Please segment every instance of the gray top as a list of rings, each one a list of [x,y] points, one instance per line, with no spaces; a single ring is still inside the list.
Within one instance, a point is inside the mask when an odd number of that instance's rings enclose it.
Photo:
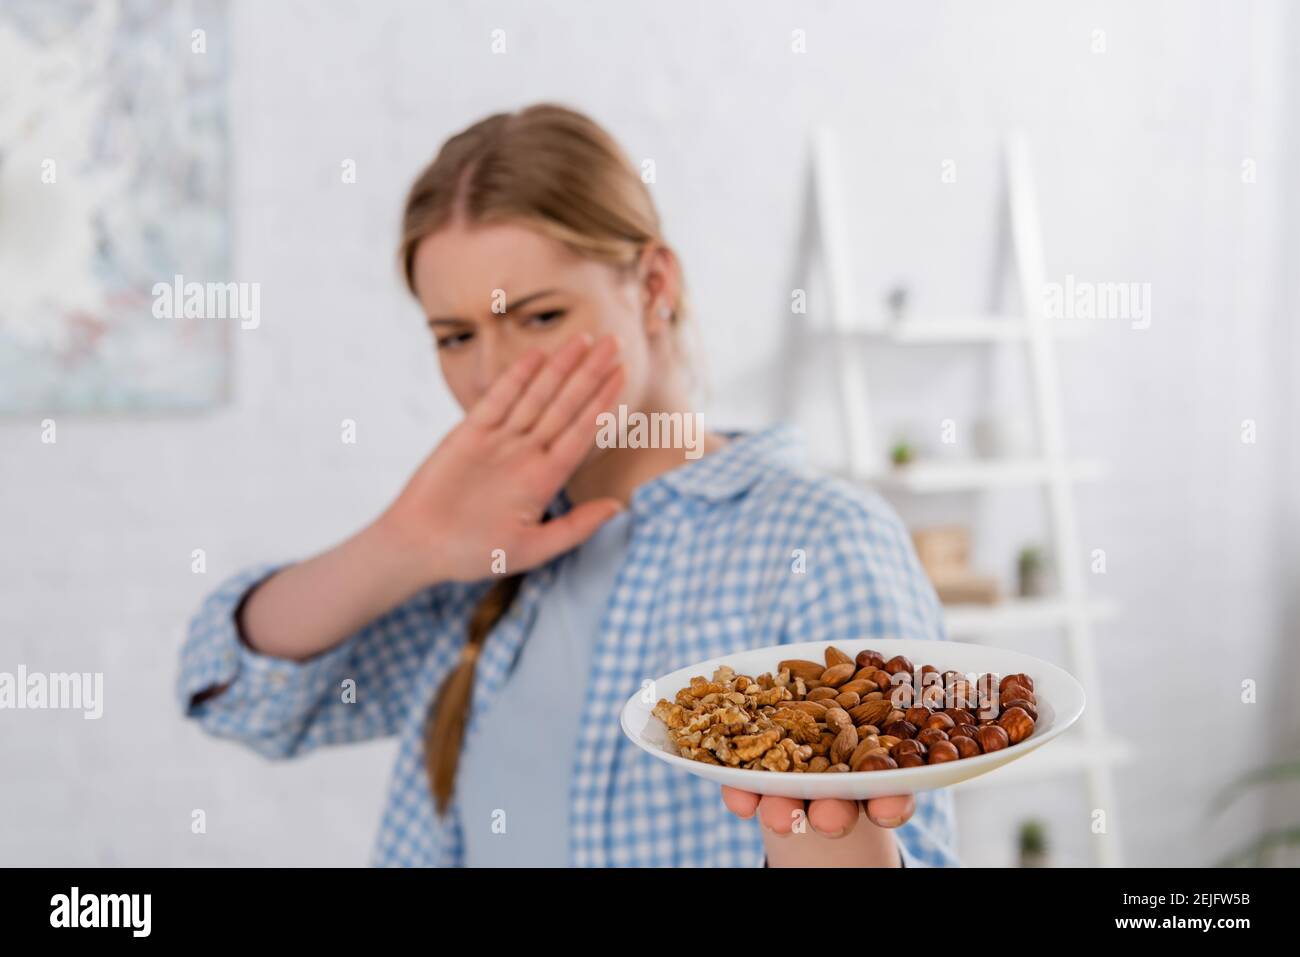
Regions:
[[[466,867],[567,867],[570,863],[570,794],[582,699],[574,690],[585,686],[594,643],[631,536],[631,511],[623,511],[602,525],[592,537],[559,560],[555,582],[539,603],[536,617],[509,677],[480,721],[460,760],[456,788],[460,806]]]

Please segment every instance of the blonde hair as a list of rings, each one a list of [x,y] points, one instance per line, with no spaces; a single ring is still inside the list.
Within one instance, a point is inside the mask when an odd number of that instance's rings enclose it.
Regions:
[[[448,139],[411,187],[404,209],[399,257],[408,289],[415,293],[413,263],[419,242],[456,221],[473,224],[508,223],[528,226],[559,241],[576,253],[630,271],[648,245],[663,244],[659,217],[647,187],[615,140],[592,119],[565,107],[544,102],[515,112],[490,115]],[[523,580],[519,574],[496,581],[472,613],[462,657],[444,682],[429,712],[425,736],[426,767],[438,814],[444,813],[454,794],[456,773],[472,696],[476,659],[489,632],[510,606]],[[680,299],[672,307],[671,322],[680,348],[680,330],[688,324],[689,308],[682,283]]]

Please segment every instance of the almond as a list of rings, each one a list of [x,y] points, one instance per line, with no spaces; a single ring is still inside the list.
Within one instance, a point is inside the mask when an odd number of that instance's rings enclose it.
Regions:
[[[883,726],[885,720],[894,710],[892,705],[889,701],[882,699],[864,701],[848,713],[855,724],[867,724],[879,726]]]
[[[820,674],[820,679],[826,686],[835,687],[848,682],[852,677],[856,669],[852,661],[827,668]]]
[[[825,650],[825,660],[827,668],[842,664],[852,664],[854,660],[834,646],[828,646]]]
[[[854,679],[844,684],[839,686],[837,690],[841,693],[852,692],[860,695],[864,695],[872,691],[878,690],[874,683],[864,679]]]
[[[828,707],[815,700],[804,700],[787,702],[783,706],[803,711],[811,715],[818,720],[824,720]]]
[[[853,722],[849,714],[839,707],[830,707],[823,719],[829,731],[836,734],[840,733],[844,727],[853,725]]]
[[[850,724],[842,729],[833,742],[830,753],[830,758],[833,764],[846,764],[859,744],[858,737],[855,727]]]
[[[799,677],[807,681],[821,678],[827,666],[814,661],[803,659],[789,659],[778,662],[777,672],[789,669],[792,678]]]

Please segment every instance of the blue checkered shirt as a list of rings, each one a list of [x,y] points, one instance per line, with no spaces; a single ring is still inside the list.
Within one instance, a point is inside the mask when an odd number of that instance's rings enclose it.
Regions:
[[[760,825],[727,812],[716,785],[653,758],[626,739],[619,725],[620,708],[644,682],[695,662],[755,647],[816,640],[851,644],[874,638],[944,639],[941,610],[899,518],[877,494],[803,470],[803,439],[792,425],[779,424],[758,432],[738,434],[718,450],[639,485],[630,500],[632,535],[593,648],[590,675],[574,684],[575,705],[583,709],[570,788],[570,863],[575,866],[763,866],[765,859]],[[249,589],[281,566],[264,563],[232,576],[207,597],[193,618],[182,651],[177,690],[183,712],[215,736],[236,739],[272,759],[288,759],[317,747],[395,735],[401,744],[372,858],[376,866],[460,866],[465,858],[458,801],[441,818],[435,813],[425,771],[422,732],[430,703],[466,641],[469,615],[491,582],[441,584],[428,588],[328,651],[302,663],[260,655],[239,640],[234,612]],[[490,634],[479,657],[464,747],[473,748],[477,723],[505,681],[557,572],[557,560],[527,573],[515,601]],[[956,866],[955,815],[949,790],[918,792],[916,814],[896,831],[904,866]],[[194,694],[218,683],[229,688],[195,705]],[[340,689],[348,678],[355,679],[355,701],[345,702]],[[555,515],[569,506],[562,492],[548,510]]]

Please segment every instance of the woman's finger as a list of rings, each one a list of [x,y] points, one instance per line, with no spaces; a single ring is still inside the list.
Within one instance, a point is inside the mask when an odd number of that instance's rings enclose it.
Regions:
[[[815,831],[827,837],[841,837],[851,833],[861,814],[859,803],[855,801],[832,799],[821,799],[810,802],[807,813],[809,822]]]
[[[591,336],[584,333],[563,344],[532,379],[509,411],[504,424],[505,430],[510,433],[519,434],[529,431],[565,381],[591,351]]]
[[[526,352],[501,374],[469,412],[466,417],[479,427],[487,429],[496,427],[504,420],[517,398],[524,390],[545,361],[545,353],[536,347]]]
[[[799,799],[768,795],[763,795],[758,804],[758,815],[761,823],[764,827],[778,835],[784,836],[791,834],[796,823],[805,812],[804,802]]]
[[[724,785],[721,788],[724,805],[734,814],[742,819],[750,819],[757,810],[761,796],[753,792],[744,791]]]
[[[561,483],[571,474],[595,441],[597,418],[601,411],[606,411],[621,390],[625,381],[625,371],[620,363],[609,372],[595,394],[561,432],[549,448],[554,469]]]
[[[522,557],[523,567],[534,567],[570,550],[590,538],[600,526],[623,510],[622,503],[617,499],[606,498],[588,501],[576,506],[561,516],[536,526],[525,543]]]
[[[869,819],[879,826],[889,828],[901,826],[914,814],[916,806],[913,794],[873,798],[863,802]]]
[[[570,375],[533,426],[530,435],[544,446],[548,445],[574,420],[604,381],[615,364],[619,361],[620,342],[612,335],[597,343],[591,350],[586,361]]]

